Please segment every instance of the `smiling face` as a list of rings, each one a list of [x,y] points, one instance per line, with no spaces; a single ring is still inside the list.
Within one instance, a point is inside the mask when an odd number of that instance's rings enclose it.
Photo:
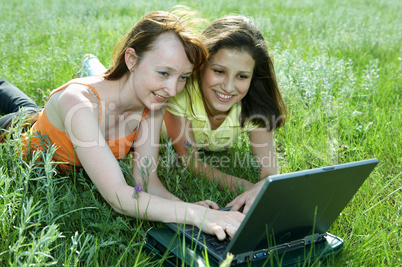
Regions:
[[[235,49],[222,48],[209,60],[203,72],[202,79],[202,89],[204,100],[204,104],[207,110],[208,115],[217,116],[227,115],[233,105],[240,101],[248,92],[253,74],[253,72],[255,61],[248,52]]]
[[[133,85],[135,94],[138,101],[151,110],[158,110],[164,105],[168,98],[173,96],[182,91],[188,79],[192,75],[193,67],[186,54],[183,45],[176,35],[168,32],[160,35],[153,44],[151,50],[146,53],[140,60],[135,54],[135,50],[131,48],[128,52],[127,61],[127,67],[131,70],[130,79]]]

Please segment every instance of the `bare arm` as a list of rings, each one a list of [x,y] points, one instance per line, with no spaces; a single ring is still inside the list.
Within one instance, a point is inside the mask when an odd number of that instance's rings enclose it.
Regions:
[[[247,189],[253,187],[252,183],[244,179],[240,178],[224,173],[210,165],[198,159],[198,153],[191,127],[191,121],[184,117],[174,115],[168,111],[166,111],[165,118],[166,127],[170,138],[172,139],[175,150],[183,160],[183,162],[187,169],[191,171],[195,175],[199,175],[211,181],[218,180],[220,188],[228,188],[237,194],[239,188],[240,188],[244,185]],[[190,154],[188,148],[185,143],[188,142],[192,144],[193,153]]]
[[[252,151],[260,165],[261,172],[260,173],[260,181],[270,175],[274,175],[279,173],[277,163],[274,139],[272,131],[268,131],[264,128],[257,128],[249,133]]]
[[[152,111],[154,116],[150,116],[151,110],[141,123],[137,133],[135,145],[133,168],[133,175],[137,184],[141,185],[145,190],[151,194],[177,201],[182,201],[168,191],[161,182],[157,175],[159,144],[161,126],[164,114],[164,110]]]
[[[69,134],[74,145],[79,159],[88,175],[103,197],[113,208],[117,212],[130,216],[154,221],[186,223],[195,225],[207,233],[217,235],[219,239],[223,239],[227,234],[233,236],[245,216],[237,212],[224,212],[208,209],[198,205],[166,199],[162,197],[150,194],[153,192],[162,192],[156,183],[151,178],[149,182],[149,192],[141,192],[133,198],[134,188],[126,183],[118,163],[110,149],[107,145],[98,124],[98,111],[91,102],[86,100],[82,95],[72,94],[65,94],[60,100],[57,106],[58,110],[51,111],[58,113],[63,121],[65,129]],[[144,157],[152,156],[154,152],[150,152],[140,156]],[[229,224],[233,226],[225,232],[224,229]],[[159,139],[159,130],[156,135]],[[143,150],[138,148],[140,154]],[[70,114],[73,109],[75,114]],[[138,175],[136,169],[134,175]],[[157,178],[155,173],[152,177]],[[78,109],[73,108],[79,105]]]
[[[261,168],[260,179],[261,181],[256,184],[230,202],[227,206],[232,206],[232,210],[238,210],[244,205],[243,213],[246,214],[250,208],[256,197],[261,188],[265,178],[270,175],[278,174],[278,169],[274,143],[273,132],[268,131],[263,128],[258,128],[250,132],[250,138],[253,154],[255,154],[258,162],[260,163]]]

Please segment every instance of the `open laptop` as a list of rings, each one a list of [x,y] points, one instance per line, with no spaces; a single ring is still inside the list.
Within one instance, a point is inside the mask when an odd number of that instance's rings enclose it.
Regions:
[[[266,179],[254,202],[235,235],[231,240],[220,241],[214,236],[204,234],[195,227],[172,224],[167,224],[172,232],[178,232],[185,236],[186,242],[199,251],[207,251],[210,260],[218,264],[222,263],[229,253],[233,254],[232,265],[257,262],[261,262],[274,254],[279,255],[286,253],[290,255],[295,251],[306,251],[312,246],[322,247],[317,250],[319,258],[338,252],[342,246],[343,240],[326,232],[352,198],[356,192],[378,163],[377,158],[361,161],[290,173],[270,176]],[[158,232],[154,228],[155,233],[147,233],[148,246],[159,247],[162,242],[166,244],[166,237],[158,236]],[[165,244],[165,249],[170,250]]]

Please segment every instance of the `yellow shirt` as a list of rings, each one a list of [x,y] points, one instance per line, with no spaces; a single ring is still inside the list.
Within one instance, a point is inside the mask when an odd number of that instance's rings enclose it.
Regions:
[[[249,132],[259,127],[248,122],[244,127],[240,127],[240,123],[239,119],[241,110],[241,105],[237,103],[231,109],[225,120],[222,123],[216,130],[211,130],[211,126],[202,100],[202,97],[198,89],[191,92],[192,96],[192,102],[193,112],[191,112],[191,106],[187,92],[184,90],[173,98],[168,99],[167,111],[177,116],[184,116],[191,121],[191,125],[197,147],[200,148],[211,151],[221,151],[228,147],[232,147],[235,142],[241,133]],[[167,134],[165,126],[163,126],[162,137],[167,137]]]

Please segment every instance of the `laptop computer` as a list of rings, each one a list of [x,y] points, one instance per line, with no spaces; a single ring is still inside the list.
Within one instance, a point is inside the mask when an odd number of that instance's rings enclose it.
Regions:
[[[343,243],[342,239],[326,232],[330,227],[378,163],[377,159],[361,161],[277,175],[267,177],[254,202],[235,235],[231,240],[220,241],[214,236],[204,234],[195,227],[187,225],[167,224],[169,230],[152,229],[147,233],[146,247],[154,251],[158,250],[160,254],[177,249],[171,246],[179,245],[182,251],[187,251],[190,245],[190,250],[208,254],[209,261],[219,264],[224,262],[229,252],[234,255],[230,265],[264,262],[273,255],[295,255],[298,259],[296,263],[305,258],[306,252],[314,250],[314,254],[306,255],[310,258],[322,258],[339,251]],[[172,235],[166,235],[167,230],[174,234],[178,233],[186,238],[177,238],[176,243],[172,243]],[[174,253],[178,257],[184,259],[186,253]],[[182,243],[187,243],[185,250]],[[291,258],[289,262],[294,262]]]

